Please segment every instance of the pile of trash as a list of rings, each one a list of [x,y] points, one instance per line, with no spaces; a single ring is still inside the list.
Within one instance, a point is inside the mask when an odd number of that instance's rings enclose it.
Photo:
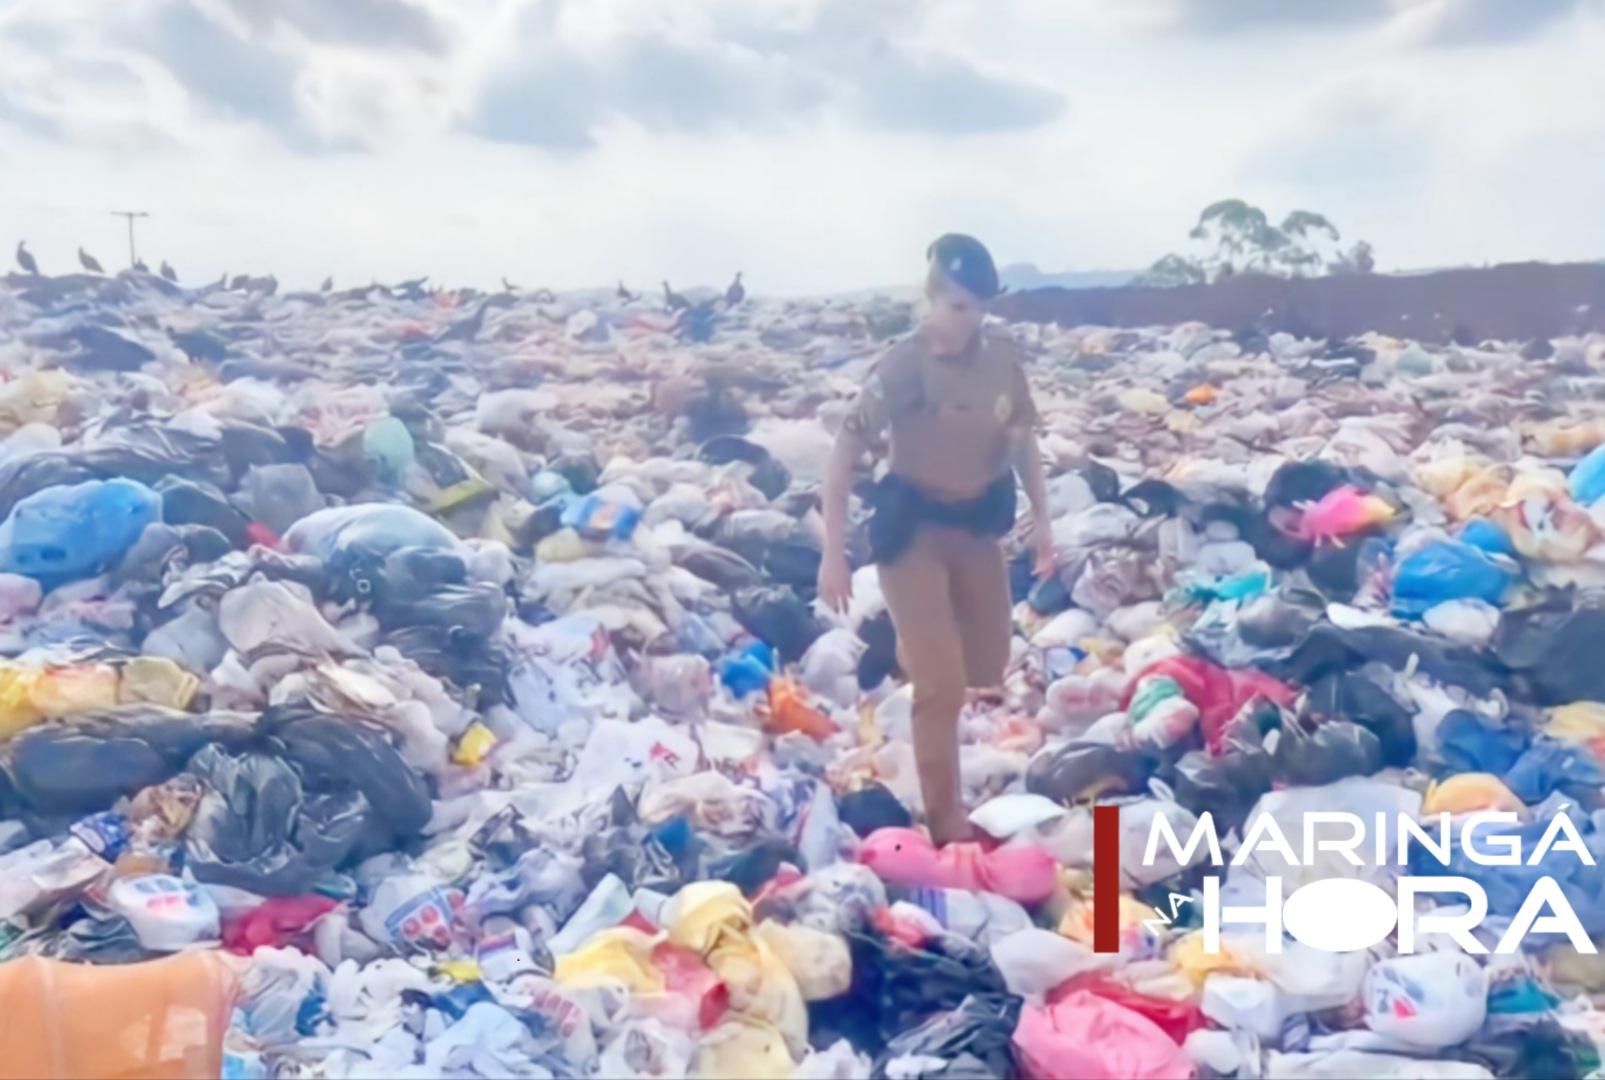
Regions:
[[[821,541],[817,486],[834,430],[879,350],[912,324],[906,304],[818,301],[701,302],[671,315],[638,300],[391,287],[289,294],[255,284],[194,290],[138,273],[0,283],[0,997],[14,1018],[5,1055],[26,1072],[223,1071],[225,1076],[1044,1077],[1582,1076],[1599,1067],[1605,966],[1561,933],[1535,934],[1516,953],[1468,953],[1446,937],[1420,953],[1321,951],[1231,926],[1206,950],[1195,904],[1204,857],[1144,859],[1150,822],[1162,817],[1184,838],[1206,812],[1231,844],[1250,816],[1343,810],[1431,815],[1512,811],[1529,839],[1568,806],[1590,850],[1605,856],[1605,338],[1433,348],[1377,336],[1331,343],[1188,326],[1136,331],[1016,324],[1042,416],[1059,575],[1038,583],[1015,536],[1016,640],[1002,701],[977,701],[961,717],[963,788],[983,840],[935,849],[923,835],[906,688],[873,567],[860,568],[846,616],[813,604]],[[1537,865],[1454,865],[1488,890],[1490,929],[1509,923],[1536,876],[1554,875],[1590,934],[1605,934],[1602,880],[1558,848]],[[1093,805],[1122,808],[1120,951],[1094,950]],[[1219,867],[1232,903],[1252,903],[1259,867]]]

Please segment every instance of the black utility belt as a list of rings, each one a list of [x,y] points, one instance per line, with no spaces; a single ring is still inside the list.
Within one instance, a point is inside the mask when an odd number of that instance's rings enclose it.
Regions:
[[[933,498],[918,487],[893,473],[888,475],[877,484],[872,495],[872,515],[869,526],[870,547],[875,563],[882,564],[893,562],[911,545],[918,526],[925,523],[967,530],[979,536],[1003,537],[1013,528],[1017,510],[1017,490],[1013,474],[1006,472],[973,499],[953,503]]]

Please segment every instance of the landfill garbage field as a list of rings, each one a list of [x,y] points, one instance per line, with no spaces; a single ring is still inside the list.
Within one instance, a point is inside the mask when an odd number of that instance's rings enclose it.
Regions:
[[[295,294],[257,277],[195,289],[132,271],[0,281],[0,1075],[304,1077],[1585,1077],[1599,1070],[1605,964],[1587,946],[1605,930],[1605,765],[1605,336],[1433,346],[1373,334],[1329,342],[1180,325],[1138,330],[1002,323],[1025,349],[1047,465],[1058,575],[1035,583],[1023,534],[1012,538],[1016,634],[1002,698],[977,699],[961,717],[963,789],[981,839],[934,848],[923,833],[906,683],[856,513],[854,601],[845,616],[814,605],[822,535],[818,490],[834,432],[877,356],[912,323],[908,304],[693,296],[675,313],[653,298],[437,290],[427,282]],[[1253,924],[1206,929],[1206,876],[1230,906],[1264,905],[1273,874],[1286,892],[1334,877],[1387,902],[1404,878],[1474,883],[1485,907],[1458,936],[1427,929],[1465,906],[1467,893],[1418,891],[1413,951],[1400,940],[1411,913],[1390,910],[1349,949],[1318,948],[1290,902],[1281,949]],[[1348,859],[1329,849],[1267,871],[1267,859],[1230,860],[1253,821],[1275,820],[1297,848],[1308,811],[1407,818],[1450,839],[1444,860]],[[1156,820],[1184,842],[1208,815],[1226,853],[1151,845]],[[1547,877],[1573,917],[1545,922],[1523,908]],[[1474,829],[1524,847],[1520,862],[1475,857]]]

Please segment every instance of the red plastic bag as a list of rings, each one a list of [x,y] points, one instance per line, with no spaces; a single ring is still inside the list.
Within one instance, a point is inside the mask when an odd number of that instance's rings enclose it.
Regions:
[[[1206,1026],[1205,1018],[1198,1006],[1189,1002],[1145,995],[1103,978],[1084,979],[1079,977],[1055,989],[1048,996],[1049,1006],[1056,1004],[1078,990],[1084,990],[1129,1009],[1151,1020],[1175,1042],[1181,1044],[1191,1032]]]
[[[1299,692],[1265,673],[1250,669],[1226,669],[1201,658],[1192,656],[1171,656],[1148,666],[1131,679],[1121,700],[1121,710],[1128,709],[1138,685],[1149,676],[1167,676],[1176,681],[1185,697],[1200,711],[1200,725],[1211,753],[1222,753],[1226,725],[1251,701],[1261,697],[1283,707],[1292,706]]]
[[[664,976],[667,991],[695,1003],[697,1021],[702,1031],[711,1030],[721,1022],[729,1008],[730,997],[727,985],[706,965],[699,953],[665,942],[654,947],[651,957],[653,964]]]
[[[261,946],[283,947],[305,932],[319,919],[339,906],[337,901],[323,896],[277,897],[269,899],[235,920],[226,921],[223,932],[223,944],[230,952],[248,956]]]

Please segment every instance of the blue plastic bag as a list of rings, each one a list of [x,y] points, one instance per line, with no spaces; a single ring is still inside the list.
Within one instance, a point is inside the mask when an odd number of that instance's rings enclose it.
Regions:
[[[1393,612],[1402,616],[1418,616],[1437,604],[1456,599],[1479,599],[1498,606],[1516,575],[1506,564],[1479,548],[1459,541],[1440,541],[1425,546],[1402,560],[1396,570],[1393,591]]]
[[[1509,534],[1504,528],[1485,518],[1478,517],[1467,521],[1460,533],[1460,541],[1494,555],[1516,556],[1516,550]]]
[[[775,663],[773,651],[765,642],[754,642],[722,666],[720,677],[722,683],[735,697],[740,698],[767,689],[773,676]]]
[[[1605,497],[1605,445],[1601,445],[1582,458],[1574,468],[1569,478],[1569,490],[1574,500],[1581,505],[1587,507]]]
[[[620,540],[627,539],[633,532],[641,517],[638,509],[608,500],[596,493],[592,493],[568,502],[561,518],[561,524],[591,538]]]
[[[118,561],[160,514],[161,497],[143,484],[120,478],[44,489],[20,501],[0,526],[0,572],[21,574],[38,580],[45,588],[93,576]]]

